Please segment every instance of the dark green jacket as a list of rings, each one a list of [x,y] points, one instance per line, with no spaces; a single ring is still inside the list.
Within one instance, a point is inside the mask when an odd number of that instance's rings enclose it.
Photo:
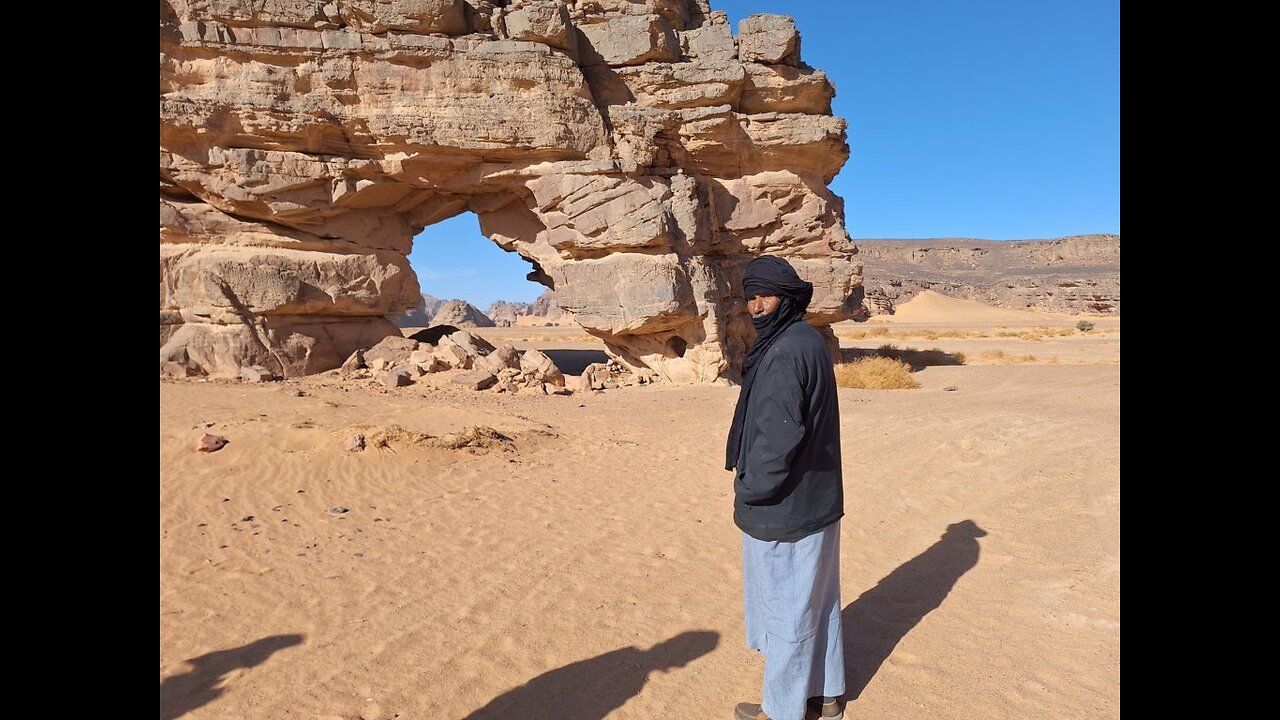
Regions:
[[[747,400],[740,455],[735,472],[735,524],[746,533],[760,540],[793,540],[809,535],[839,519],[844,513],[838,400],[832,363],[823,339],[814,328],[802,320],[786,328],[762,358]]]

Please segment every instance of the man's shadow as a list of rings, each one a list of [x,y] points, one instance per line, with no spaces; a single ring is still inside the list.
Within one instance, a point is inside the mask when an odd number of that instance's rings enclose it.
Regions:
[[[846,670],[846,701],[856,700],[901,639],[931,611],[940,606],[958,579],[977,564],[980,551],[977,539],[988,534],[971,520],[950,524],[940,539],[919,555],[900,566],[844,609],[842,616]]]
[[[643,651],[633,646],[613,651],[550,671],[504,693],[468,716],[465,720],[601,720],[641,691],[653,671],[678,668],[712,651],[718,645],[719,633],[708,631],[688,631]]]
[[[187,673],[166,678],[160,682],[160,720],[172,720],[217,698],[224,693],[224,688],[216,687],[228,673],[238,668],[253,667],[265,661],[276,651],[301,643],[304,636],[297,634],[270,636],[241,647],[209,653],[187,661],[193,668]]]

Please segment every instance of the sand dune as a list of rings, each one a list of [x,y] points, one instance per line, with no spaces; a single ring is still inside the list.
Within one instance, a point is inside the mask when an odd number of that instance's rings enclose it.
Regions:
[[[894,315],[881,315],[872,317],[870,322],[905,323],[932,323],[1035,324],[1055,320],[1076,322],[1080,317],[994,307],[977,301],[948,297],[930,290],[923,290],[906,302],[896,307]]]
[[[422,385],[396,389],[318,376],[269,385],[167,380],[160,383],[160,689],[162,718],[566,720],[728,718],[735,702],[758,699],[762,661],[743,646],[738,532],[731,522],[731,482],[720,461],[737,389],[718,387],[627,387],[583,396],[501,395]],[[847,502],[841,533],[850,720],[1046,720],[1120,717],[1120,374],[1116,332],[1080,338],[1114,363],[927,367],[919,391],[840,391]],[[455,442],[466,427],[491,427],[503,437],[478,446]],[[231,440],[214,454],[193,450],[205,431]],[[343,449],[356,432],[370,439],[363,453]],[[1011,352],[1037,344],[1003,337]],[[924,307],[957,307],[933,298]]]

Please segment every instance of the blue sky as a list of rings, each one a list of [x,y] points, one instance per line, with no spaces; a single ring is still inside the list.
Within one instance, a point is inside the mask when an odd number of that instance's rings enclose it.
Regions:
[[[801,32],[803,61],[826,72],[838,89],[832,112],[846,119],[852,156],[830,188],[845,200],[846,225],[853,238],[967,237],[1000,240],[1043,238],[1086,233],[1119,233],[1119,1],[1112,0],[711,0],[712,9],[726,11],[736,35],[739,20],[760,12],[793,15]],[[483,309],[495,299],[530,301],[544,289],[523,279],[530,264],[481,236],[474,215],[467,213],[429,228],[417,237],[411,260],[425,292],[444,298],[464,298]]]

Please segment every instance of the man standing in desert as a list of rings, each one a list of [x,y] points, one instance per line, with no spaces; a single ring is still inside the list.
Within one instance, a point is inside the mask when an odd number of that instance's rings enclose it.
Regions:
[[[762,704],[738,703],[734,720],[833,720],[844,716],[838,698],[846,691],[839,592],[839,520],[844,515],[838,402],[832,361],[821,335],[803,319],[813,293],[813,285],[800,279],[791,265],[781,258],[765,256],[749,262],[741,285],[757,335],[744,361],[743,380],[727,445],[726,469],[734,469],[734,521],[742,531],[745,630],[747,645],[765,655]]]

